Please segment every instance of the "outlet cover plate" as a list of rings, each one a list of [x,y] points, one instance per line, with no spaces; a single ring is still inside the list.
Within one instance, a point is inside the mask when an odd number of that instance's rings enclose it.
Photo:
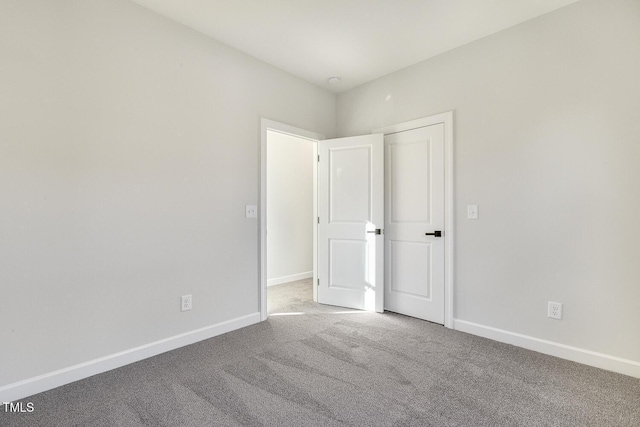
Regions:
[[[192,295],[185,295],[181,297],[181,311],[188,311],[192,309]]]
[[[548,304],[548,317],[551,318],[561,320],[562,318],[562,303],[555,302],[549,301]]]
[[[257,205],[246,205],[245,208],[245,217],[248,218],[257,218]]]

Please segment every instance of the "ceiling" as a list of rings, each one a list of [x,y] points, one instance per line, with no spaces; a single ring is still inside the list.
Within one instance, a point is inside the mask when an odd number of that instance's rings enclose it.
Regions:
[[[179,0],[131,0],[139,4],[323,88],[339,93],[405,67],[572,3],[578,0]],[[331,76],[339,76],[342,80],[336,84],[327,83]]]

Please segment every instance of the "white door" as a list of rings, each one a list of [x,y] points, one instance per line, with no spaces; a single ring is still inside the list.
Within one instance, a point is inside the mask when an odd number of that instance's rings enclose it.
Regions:
[[[437,235],[445,236],[444,201],[444,124],[440,123],[421,128],[385,135],[385,204],[386,208],[385,241],[385,288],[384,305],[386,310],[444,324],[445,252],[444,238]]]
[[[382,312],[383,308],[384,250],[384,236],[375,232],[381,232],[384,222],[384,138],[382,134],[319,141],[318,182],[318,303]]]

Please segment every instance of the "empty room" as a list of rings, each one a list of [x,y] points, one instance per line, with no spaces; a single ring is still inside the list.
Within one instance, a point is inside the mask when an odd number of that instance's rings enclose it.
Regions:
[[[362,425],[373,426],[639,426],[640,417],[640,0],[182,0],[0,0],[0,426],[49,426]]]

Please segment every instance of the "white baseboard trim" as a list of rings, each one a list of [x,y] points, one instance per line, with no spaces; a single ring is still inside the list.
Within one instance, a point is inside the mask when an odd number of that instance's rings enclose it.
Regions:
[[[280,277],[267,280],[267,287],[272,286],[290,282],[309,278],[313,278],[313,271],[309,271],[307,272],[299,273]]]
[[[260,312],[247,315],[164,339],[127,350],[58,370],[17,382],[0,387],[0,402],[11,402],[76,381],[117,368],[172,350],[260,322]]]
[[[571,346],[499,329],[479,324],[458,319],[454,319],[453,325],[453,329],[464,332],[520,347],[587,365],[611,371],[638,378],[640,378],[640,362],[609,355]]]

